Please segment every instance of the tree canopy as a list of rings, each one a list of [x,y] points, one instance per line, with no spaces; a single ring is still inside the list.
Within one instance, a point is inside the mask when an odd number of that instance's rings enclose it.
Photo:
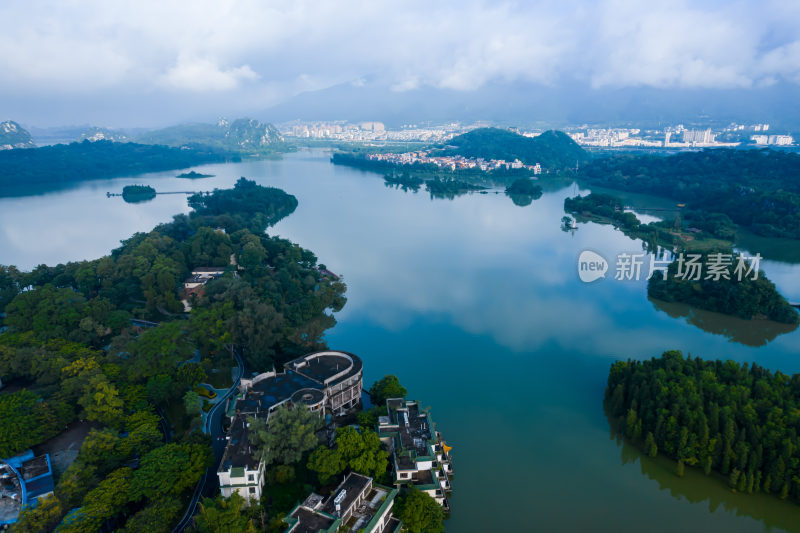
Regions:
[[[796,500],[800,498],[800,449],[797,445],[800,426],[800,375],[788,376],[756,365],[740,364],[734,361],[707,361],[682,355],[680,351],[668,351],[660,357],[645,361],[618,361],[611,366],[604,404],[614,427],[649,455],[664,454],[678,462],[677,471],[680,476],[686,466],[696,466],[708,474],[713,471],[727,477],[732,488],[743,493],[762,492]]]

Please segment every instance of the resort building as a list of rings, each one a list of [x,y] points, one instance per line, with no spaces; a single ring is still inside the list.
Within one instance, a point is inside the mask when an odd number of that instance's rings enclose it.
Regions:
[[[397,493],[397,489],[374,484],[372,478],[351,472],[345,478],[327,499],[313,492],[305,501],[294,508],[284,520],[289,525],[284,533],[334,533],[340,531],[354,531],[366,533],[393,533],[400,530],[401,524],[391,513]]]
[[[22,509],[26,507],[35,507],[40,499],[53,493],[54,487],[53,473],[49,455],[36,456],[29,450],[22,454],[5,460],[0,460],[0,527],[15,523]]]
[[[237,413],[254,415],[266,415],[285,403],[290,402],[294,405],[302,405],[313,411],[319,411],[323,416],[327,414],[342,414],[358,405],[361,398],[363,383],[363,364],[358,356],[346,352],[336,351],[324,351],[306,355],[288,362],[284,366],[284,372],[279,374],[274,371],[263,373],[252,378],[241,380],[240,394],[229,403],[228,413],[231,418]]]
[[[448,511],[447,494],[452,490],[450,478],[453,472],[452,463],[449,453],[450,449],[442,439],[428,413],[420,408],[418,403],[400,398],[387,399],[388,416],[379,417],[378,433],[381,440],[387,447],[393,459],[396,485],[412,485],[417,489],[427,493]]]
[[[183,299],[180,301],[183,303],[185,312],[191,311],[191,301],[192,296],[199,297],[203,296],[205,284],[214,279],[223,275],[228,267],[196,267],[191,271],[191,276],[184,281]]]
[[[239,415],[234,420],[229,430],[227,444],[217,473],[222,496],[228,498],[235,492],[247,501],[260,499],[264,483],[264,478],[266,463],[257,456],[249,441],[249,425],[244,415]]]
[[[353,354],[337,351],[325,351],[309,354],[286,363],[282,374],[271,371],[240,381],[240,394],[228,401],[227,414],[231,421],[227,445],[217,473],[222,494],[227,497],[235,491],[246,499],[260,499],[264,483],[265,464],[255,456],[255,451],[249,443],[247,417],[254,417],[266,420],[268,425],[270,414],[280,406],[286,404],[295,408],[302,407],[318,414],[323,417],[329,414],[343,414],[359,404],[362,390],[362,363],[359,357]]]

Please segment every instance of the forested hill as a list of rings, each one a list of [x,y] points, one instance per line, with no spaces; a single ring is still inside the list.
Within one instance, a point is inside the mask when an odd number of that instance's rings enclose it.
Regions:
[[[165,146],[130,143],[117,143],[109,141],[83,142],[37,148],[0,151],[0,196],[30,193],[32,188],[45,188],[65,185],[79,181],[110,178],[141,173],[185,168],[200,164],[239,159],[235,155],[215,149],[199,147],[174,148]]]
[[[530,138],[507,130],[495,128],[479,128],[455,137],[449,141],[443,151],[443,155],[460,155],[467,157],[490,159],[503,159],[509,161],[520,159],[523,163],[533,165],[537,163],[548,169],[558,169],[575,167],[577,161],[585,161],[588,154],[567,135],[561,131],[549,130],[536,137]]]
[[[788,376],[779,372],[774,373],[755,364],[750,366],[732,361],[704,361],[698,358],[684,358],[680,351],[669,351],[659,358],[646,361],[618,361],[611,366],[605,397],[605,406],[612,423],[631,441],[653,458],[660,452],[678,461],[677,474],[682,477],[686,466],[696,466],[708,474],[714,471],[726,477],[732,489],[741,493],[763,492],[787,499],[800,500],[800,447],[797,440],[800,427],[800,375]]]
[[[224,119],[215,124],[196,123],[173,126],[144,133],[135,139],[139,142],[154,144],[163,144],[171,146],[181,146],[187,144],[196,144],[236,152],[264,154],[274,152],[285,147],[283,138],[278,130],[271,124],[252,119],[242,118],[230,122]]]
[[[580,168],[580,175],[592,184],[618,189],[667,196],[692,208],[708,212],[726,214],[738,224],[749,227],[756,233],[767,236],[778,236],[800,239],[800,154],[768,150],[710,149],[698,152],[686,152],[666,157],[651,155],[620,155],[593,161]]]

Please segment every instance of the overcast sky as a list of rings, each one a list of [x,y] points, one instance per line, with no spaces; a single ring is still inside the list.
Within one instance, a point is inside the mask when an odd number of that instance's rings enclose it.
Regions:
[[[135,1],[5,0],[0,4],[0,117],[40,126],[89,123],[111,126],[145,126],[261,111],[296,94],[344,83],[382,82],[396,91],[410,91],[427,86],[470,91],[488,82],[511,81],[555,86],[577,83],[598,87],[718,88],[755,88],[783,81],[800,86],[800,1],[671,1],[657,3],[635,0],[492,2],[467,1],[439,2],[407,0],[394,2],[197,0],[183,2],[139,0]]]

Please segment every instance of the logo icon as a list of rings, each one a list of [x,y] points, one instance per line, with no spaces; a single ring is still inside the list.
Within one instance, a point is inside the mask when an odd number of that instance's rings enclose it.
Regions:
[[[604,277],[608,269],[608,263],[604,257],[595,252],[588,250],[584,250],[580,255],[578,259],[578,274],[581,280],[586,283],[590,283]]]

